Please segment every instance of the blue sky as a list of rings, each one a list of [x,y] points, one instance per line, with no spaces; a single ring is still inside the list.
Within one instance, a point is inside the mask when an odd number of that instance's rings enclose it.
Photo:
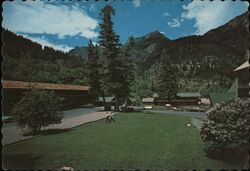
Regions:
[[[85,1],[55,1],[14,1],[12,2],[6,0],[3,4],[3,15],[2,27],[6,28],[16,33],[41,44],[44,46],[49,46],[62,51],[67,51],[77,46],[86,46],[89,39],[93,39],[94,43],[98,41],[98,32],[99,28],[98,23],[100,22],[99,15],[100,10],[107,4],[112,5],[116,11],[116,15],[112,19],[114,23],[114,29],[120,37],[121,42],[125,43],[129,36],[140,37],[154,31],[158,31],[162,33],[170,39],[175,39],[186,36],[193,35],[202,35],[211,29],[216,28],[224,24],[233,18],[247,11],[248,6],[247,2],[227,0],[223,2],[219,0],[210,1],[208,0],[201,1],[197,0],[192,1],[188,0],[182,1],[178,0],[174,1],[164,0],[146,0],[104,1],[97,2],[93,0]]]

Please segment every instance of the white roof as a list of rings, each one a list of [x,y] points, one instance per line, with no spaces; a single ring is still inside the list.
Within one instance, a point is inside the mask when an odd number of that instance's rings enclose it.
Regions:
[[[158,94],[159,93],[153,93],[153,97],[155,98],[159,97]]]
[[[108,97],[105,97],[105,102],[112,102],[114,99],[114,97],[112,96]],[[101,102],[103,101],[103,97],[98,97],[98,101],[102,101]]]
[[[144,98],[143,97],[142,102],[154,102],[154,98]]]
[[[198,92],[191,93],[187,92],[189,93],[177,93],[177,96],[182,97],[201,97],[201,94]]]
[[[236,71],[249,67],[250,65],[248,61],[247,61],[234,70],[235,71]]]

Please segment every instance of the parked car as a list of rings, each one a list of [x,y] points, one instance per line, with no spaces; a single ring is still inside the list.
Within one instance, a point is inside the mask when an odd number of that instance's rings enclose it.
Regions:
[[[189,110],[192,112],[204,112],[204,109],[203,109],[199,107],[193,107]]]
[[[178,111],[178,108],[176,107],[172,107],[173,110]]]
[[[170,110],[174,110],[173,106],[170,104],[165,104],[165,107]]]
[[[183,108],[181,107],[171,107],[176,111],[183,111]]]
[[[173,106],[170,104],[165,104],[165,107],[169,107],[169,108]]]
[[[2,122],[5,123],[13,122],[14,121],[12,117],[10,116],[2,116]]]
[[[95,106],[93,104],[89,103],[90,104],[85,104],[81,107],[86,108],[93,108]]]
[[[154,107],[150,106],[144,106],[144,109],[152,109]]]

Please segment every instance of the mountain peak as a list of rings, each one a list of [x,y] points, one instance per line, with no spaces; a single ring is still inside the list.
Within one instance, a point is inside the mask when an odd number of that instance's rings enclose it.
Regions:
[[[162,32],[156,31],[152,31],[154,32],[151,32],[147,34],[144,36],[143,35],[144,38],[157,37],[162,37],[166,38],[164,34]]]

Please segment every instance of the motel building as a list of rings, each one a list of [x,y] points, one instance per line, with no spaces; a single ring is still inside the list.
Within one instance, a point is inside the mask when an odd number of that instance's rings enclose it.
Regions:
[[[250,96],[249,92],[250,92],[249,86],[250,87],[249,83],[250,77],[249,73],[250,65],[248,61],[246,61],[241,65],[233,70],[233,73],[235,77],[235,80],[231,87],[226,91],[220,92],[211,92],[210,95],[211,106],[213,106],[217,103],[220,104],[220,103],[229,101],[235,98],[249,98]]]
[[[238,87],[237,91],[238,97],[244,98],[245,97],[249,97],[249,85],[250,87],[249,83],[250,77],[249,72],[250,66],[249,61],[247,61],[241,65],[234,70],[235,74],[236,73],[238,81]]]
[[[70,85],[62,84],[44,83],[30,82],[16,81],[2,80],[2,107],[3,105],[2,115],[9,115],[14,106],[21,98],[25,92],[29,91],[32,87],[45,90],[48,91],[53,91],[60,97],[64,99],[62,103],[63,103],[62,108],[63,110],[82,107],[81,106],[88,103],[88,92],[90,88],[89,86],[84,86]]]

